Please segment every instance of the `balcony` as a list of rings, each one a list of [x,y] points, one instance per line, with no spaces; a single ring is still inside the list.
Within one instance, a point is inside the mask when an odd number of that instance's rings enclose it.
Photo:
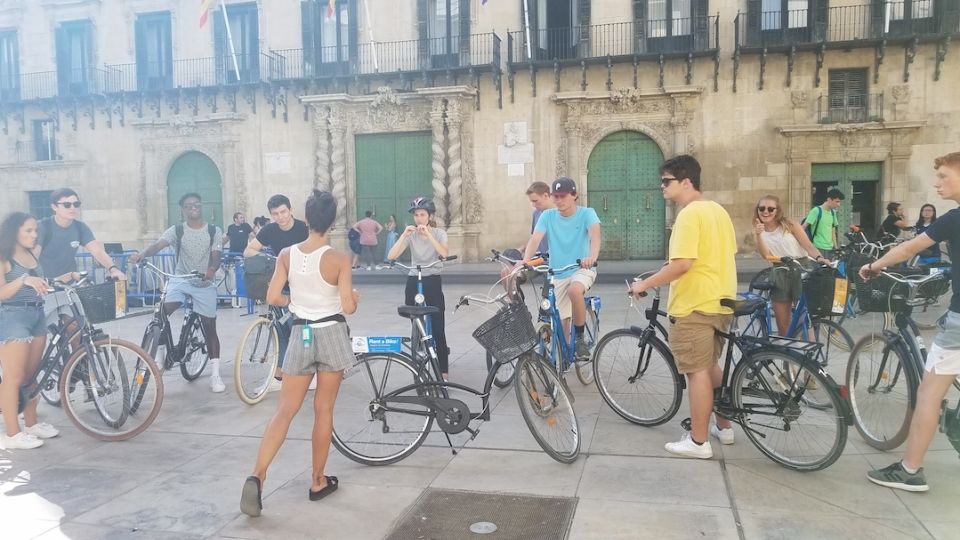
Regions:
[[[593,63],[604,61],[609,57],[618,62],[629,61],[636,57],[658,57],[662,55],[680,55],[710,53],[718,51],[718,16],[710,16],[668,20],[649,20],[644,24],[628,22],[564,28],[511,32],[508,37],[508,63],[552,64],[556,61],[562,64],[578,63],[584,59]]]
[[[938,16],[935,12],[935,0],[914,0],[908,4],[904,2],[891,2],[862,5],[832,7],[820,10],[806,9],[783,11],[738,13],[735,19],[735,43],[742,48],[784,48],[825,43],[847,47],[882,40],[932,39],[960,33],[960,24],[955,16]]]
[[[53,161],[60,161],[63,159],[58,150],[56,142],[51,139],[38,141],[32,140],[22,140],[16,142],[15,151],[15,157],[16,163],[27,163]]]
[[[817,101],[817,119],[819,124],[842,124],[876,122],[883,122],[883,93],[858,96],[837,96],[821,95]]]

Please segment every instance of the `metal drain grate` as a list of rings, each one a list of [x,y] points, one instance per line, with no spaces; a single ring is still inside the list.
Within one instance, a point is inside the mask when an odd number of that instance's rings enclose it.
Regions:
[[[476,540],[491,539],[554,540],[566,538],[577,503],[577,498],[544,497],[523,495],[487,493],[439,489],[427,489],[388,535],[387,540]],[[490,522],[496,524],[496,531],[489,534],[477,534],[470,531],[470,526],[478,522]]]

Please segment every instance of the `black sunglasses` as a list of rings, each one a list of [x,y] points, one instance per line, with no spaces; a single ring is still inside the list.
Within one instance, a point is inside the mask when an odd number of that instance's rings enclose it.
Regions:
[[[762,212],[761,213],[765,211],[769,213],[774,213],[777,209],[777,207],[765,206],[758,206],[757,208],[758,212]]]
[[[53,204],[64,206],[63,207],[67,209],[74,208],[81,208],[81,204],[80,200],[75,202],[58,202]]]
[[[675,177],[661,177],[660,179],[662,187],[664,187],[668,186],[671,182],[676,181],[680,182],[679,181],[681,180]]]

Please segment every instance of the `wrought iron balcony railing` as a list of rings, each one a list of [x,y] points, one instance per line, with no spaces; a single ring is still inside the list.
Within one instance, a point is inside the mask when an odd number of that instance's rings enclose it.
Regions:
[[[940,36],[960,33],[960,24],[956,15],[951,13],[939,14],[935,9],[935,0],[913,0],[909,2],[879,2],[867,5],[841,6],[817,9],[803,9],[783,11],[750,11],[738,14],[735,20],[736,43],[741,47],[754,48],[799,45],[818,43],[853,43],[870,40]]]
[[[15,147],[15,157],[17,163],[26,163],[44,161],[57,161],[62,160],[55,140],[51,139],[45,140],[25,140],[17,141]]]
[[[635,56],[716,51],[719,47],[718,32],[718,15],[667,20],[649,20],[642,24],[633,22],[613,23],[587,26],[510,32],[508,36],[508,63],[551,63],[555,61],[564,62],[612,57],[620,59]]]
[[[820,124],[883,122],[883,93],[878,94],[848,95],[835,96],[823,95],[818,98],[817,105],[817,119]]]

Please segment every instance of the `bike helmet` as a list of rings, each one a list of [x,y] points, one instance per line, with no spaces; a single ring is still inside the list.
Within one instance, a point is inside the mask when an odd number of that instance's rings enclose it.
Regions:
[[[415,212],[415,210],[421,209],[426,210],[430,215],[435,214],[436,210],[436,206],[432,200],[425,197],[416,197],[411,203],[409,210],[408,210],[411,214]]]

